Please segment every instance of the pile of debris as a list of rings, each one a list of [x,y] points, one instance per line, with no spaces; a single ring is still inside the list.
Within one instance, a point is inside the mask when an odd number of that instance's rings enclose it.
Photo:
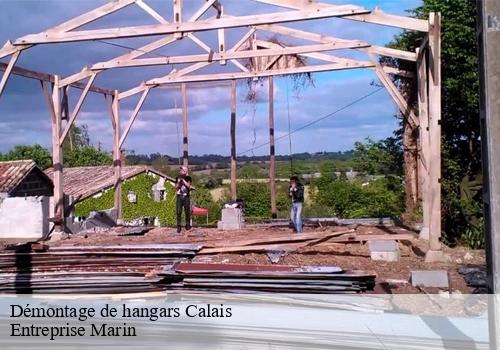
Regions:
[[[461,266],[458,270],[459,273],[463,275],[467,286],[475,288],[474,289],[471,294],[485,294],[489,293],[488,291],[487,276],[486,266],[468,265],[464,265],[466,266]]]
[[[356,271],[345,271],[338,267],[326,266],[308,266],[266,265],[250,265],[206,263],[179,263],[159,274],[163,279],[160,283],[171,289],[180,289],[186,291],[212,291],[233,293],[237,292],[270,292],[293,293],[358,293],[373,289],[375,285],[375,275]]]
[[[113,246],[69,246],[49,247],[38,244],[25,244],[0,252],[0,293],[116,293],[153,291],[161,288],[154,283],[160,281],[152,272],[167,268],[175,263],[192,259],[201,246],[190,244],[121,245]]]

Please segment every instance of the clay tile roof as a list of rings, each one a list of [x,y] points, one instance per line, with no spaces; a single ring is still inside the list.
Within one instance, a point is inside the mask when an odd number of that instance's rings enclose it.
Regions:
[[[14,190],[31,171],[36,167],[36,163],[32,160],[18,160],[14,161],[0,161],[0,192],[4,192],[9,193]]]
[[[114,175],[113,166],[95,166],[63,168],[63,185],[65,194],[74,197],[78,201],[94,195],[101,191],[112,187],[114,183]],[[121,171],[122,173],[122,179],[128,179],[142,173],[149,172],[166,178],[171,181],[175,180],[145,165],[136,165],[132,166],[123,166]],[[44,171],[53,180],[53,167]]]

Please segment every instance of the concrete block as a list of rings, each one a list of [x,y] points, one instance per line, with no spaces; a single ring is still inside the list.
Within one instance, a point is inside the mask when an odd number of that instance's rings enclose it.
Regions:
[[[399,251],[385,252],[380,252],[375,251],[371,252],[371,259],[377,261],[397,262],[400,258],[400,254]]]
[[[393,252],[398,251],[398,243],[394,240],[373,240],[368,242],[369,250],[372,252]]]
[[[412,286],[436,287],[441,288],[449,288],[448,274],[446,270],[434,270],[432,271],[411,271],[411,278],[410,276]]]
[[[10,197],[3,199],[0,205],[0,238],[8,238],[37,239],[45,237],[49,231],[49,224],[48,220],[49,214],[49,197],[42,196],[36,197]]]

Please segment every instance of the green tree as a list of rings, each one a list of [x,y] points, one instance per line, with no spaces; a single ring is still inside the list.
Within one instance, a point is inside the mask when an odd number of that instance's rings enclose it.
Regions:
[[[29,159],[34,160],[38,167],[43,170],[51,166],[52,162],[52,158],[51,155],[47,149],[38,144],[33,145],[16,145],[12,150],[5,154],[0,158],[3,160],[25,160]]]
[[[112,158],[110,154],[94,147],[90,142],[87,125],[74,125],[70,130],[68,137],[65,140],[63,144],[63,165],[67,167],[91,166],[108,165],[112,164]]]
[[[442,199],[444,236],[448,241],[453,242],[460,239],[462,235],[470,229],[472,224],[468,210],[476,205],[464,205],[460,199],[460,186],[464,178],[473,179],[479,178],[480,168],[479,82],[478,75],[478,52],[476,32],[476,6],[474,1],[464,0],[424,0],[422,6],[416,8],[411,11],[416,18],[427,19],[429,12],[442,12],[442,113],[441,117],[442,135]],[[410,51],[414,51],[420,44],[423,38],[422,33],[411,32],[407,31],[395,37],[390,46]],[[401,80],[397,82],[405,93],[414,97],[415,88],[409,81]],[[415,71],[415,64],[402,61],[392,60],[392,64],[402,69]],[[480,195],[471,200],[481,206]]]
[[[360,142],[356,142],[353,157],[355,168],[368,174],[395,175],[402,175],[402,160],[403,154],[401,145],[398,139],[389,136],[389,138],[376,142],[369,138],[368,137],[364,143]]]

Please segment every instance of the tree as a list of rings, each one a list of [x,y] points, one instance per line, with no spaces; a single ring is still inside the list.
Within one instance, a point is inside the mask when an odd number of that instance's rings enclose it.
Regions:
[[[52,158],[51,155],[47,149],[38,144],[33,145],[17,145],[10,151],[1,157],[2,160],[25,160],[29,159],[34,160],[38,167],[43,170],[51,166],[52,162]]]
[[[454,242],[467,230],[471,223],[467,218],[467,211],[470,206],[464,206],[460,199],[460,184],[464,178],[470,179],[474,184],[479,177],[481,161],[480,154],[479,96],[478,59],[476,33],[476,20],[477,16],[475,2],[467,0],[424,0],[423,5],[412,10],[415,17],[427,20],[429,12],[441,12],[443,20],[442,25],[442,113],[441,117],[443,166],[442,171],[442,189],[443,225],[446,240]],[[389,46],[413,52],[420,44],[423,38],[422,34],[408,31],[396,36],[394,40]],[[398,80],[399,87],[414,103],[415,97],[415,89],[413,84],[407,80]],[[415,63],[393,60],[387,60],[396,67],[407,70],[415,71]],[[479,199],[471,199],[481,205]]]
[[[365,142],[356,142],[353,155],[353,159],[356,169],[371,175],[402,175],[402,160],[403,156],[401,142],[396,137],[390,137],[383,140],[376,142],[368,137]]]
[[[108,165],[112,164],[112,157],[108,153],[94,147],[90,142],[87,125],[73,125],[69,133],[68,138],[66,138],[63,144],[63,165],[67,167],[91,166]]]

